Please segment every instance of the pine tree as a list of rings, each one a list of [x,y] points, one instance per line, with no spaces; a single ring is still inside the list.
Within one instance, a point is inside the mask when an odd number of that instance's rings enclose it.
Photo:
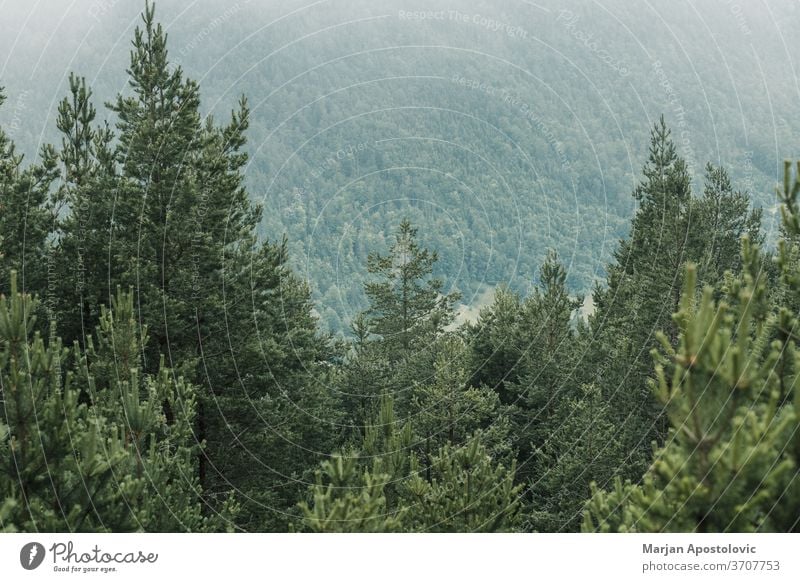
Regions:
[[[71,74],[69,80],[70,94],[59,103],[57,125],[62,137],[59,156],[62,183],[53,195],[59,217],[53,230],[57,294],[56,316],[59,335],[69,343],[77,340],[82,345],[100,319],[100,305],[109,305],[113,296],[115,283],[121,282],[122,270],[118,262],[112,258],[120,237],[126,236],[123,228],[112,220],[117,204],[117,179],[112,142],[114,134],[106,125],[95,127],[96,110],[91,102],[92,93],[84,78]]]
[[[402,517],[405,511],[401,504],[402,483],[411,471],[412,457],[410,449],[412,442],[412,427],[407,423],[400,425],[395,415],[393,398],[385,392],[380,399],[377,412],[372,419],[364,428],[364,436],[359,444],[339,453],[334,453],[329,460],[324,460],[315,474],[315,484],[309,488],[310,505],[307,499],[299,504],[304,517],[299,528],[322,532],[366,531],[370,532],[403,530]]]
[[[462,339],[453,333],[442,337],[432,349],[437,353],[434,365],[433,381],[415,385],[412,389],[412,400],[409,414],[416,434],[422,443],[419,449],[422,464],[429,477],[433,464],[433,456],[444,446],[458,447],[471,440],[477,440],[490,451],[493,458],[507,457],[511,449],[510,425],[497,393],[488,387],[472,387],[467,384],[469,373],[466,365],[467,349]]]
[[[363,285],[370,304],[367,310],[357,316],[354,331],[361,336],[347,364],[341,391],[348,394],[348,408],[366,417],[350,418],[353,426],[363,426],[365,420],[375,413],[368,408],[386,391],[392,393],[401,412],[406,414],[412,397],[410,388],[416,383],[426,383],[432,380],[435,354],[430,348],[454,320],[454,305],[460,296],[457,292],[443,294],[443,282],[431,275],[438,257],[437,252],[421,247],[417,241],[417,231],[406,218],[400,225],[387,255],[372,252],[367,259],[367,271],[375,277]],[[370,382],[365,384],[354,375],[365,368],[371,372]]]
[[[760,231],[762,212],[761,208],[750,210],[750,198],[746,192],[735,191],[727,171],[722,167],[716,167],[709,163],[706,167],[705,183],[703,196],[696,203],[697,210],[693,213],[697,225],[692,228],[693,236],[699,239],[693,243],[698,248],[703,248],[702,252],[697,258],[700,281],[712,285],[722,280],[726,270],[737,272],[741,267],[740,260],[740,239],[747,234],[752,243],[761,246],[764,241],[764,236]]]
[[[60,156],[64,184],[56,196],[63,209],[56,234],[62,300],[59,305],[59,327],[69,340],[83,340],[101,319],[101,305],[110,301],[117,287],[135,289],[136,320],[148,329],[149,341],[144,342],[143,372],[158,376],[163,355],[175,375],[198,387],[194,432],[206,445],[195,464],[208,516],[225,508],[231,488],[237,490],[244,509],[238,514],[238,526],[249,530],[285,529],[287,517],[282,508],[295,505],[302,493],[295,483],[319,464],[319,456],[333,448],[337,433],[339,405],[325,383],[333,350],[329,339],[318,334],[309,287],[289,270],[286,241],[261,242],[256,235],[262,209],[251,203],[244,185],[245,135],[249,122],[248,104],[243,97],[225,125],[200,116],[200,87],[169,61],[167,36],[149,1],[134,35],[129,72],[130,93],[107,105],[116,117],[116,133],[95,124],[90,89],[78,77],[71,77],[69,96],[60,104],[58,125],[63,135]]]
[[[17,291],[16,273],[12,272],[9,296],[0,295],[0,386],[4,415],[0,422],[0,494],[2,498],[3,528],[21,531],[130,531],[139,527],[127,500],[140,499],[145,481],[132,475],[129,469],[130,456],[118,427],[93,411],[82,401],[78,379],[63,371],[69,354],[58,339],[45,341],[35,329],[38,299]]]
[[[440,279],[430,278],[435,263],[438,259],[437,253],[420,247],[417,242],[417,231],[406,218],[401,222],[388,255],[370,254],[367,267],[369,273],[378,277],[365,285],[365,291],[371,305],[367,312],[371,333],[379,337],[389,361],[399,361],[422,349],[453,320],[452,306],[459,297],[458,293],[442,294],[443,283]]]
[[[797,531],[800,512],[800,484],[798,477],[800,445],[800,387],[797,364],[797,316],[783,305],[770,306],[766,278],[758,248],[744,237],[741,254],[743,269],[740,275],[727,275],[721,301],[714,300],[714,289],[707,285],[697,300],[695,266],[688,266],[680,306],[674,318],[680,337],[676,348],[665,334],[660,334],[661,350],[655,351],[656,377],[651,386],[665,408],[671,428],[669,441],[658,451],[641,484],[618,481],[609,493],[596,488],[585,512],[584,531]],[[787,162],[782,197],[785,230],[789,233],[800,232],[796,215],[800,178],[791,183],[790,166]],[[797,262],[788,262],[787,241],[780,242],[777,261],[783,280],[793,293],[800,291]]]
[[[516,293],[503,289],[498,292],[492,305],[482,310],[476,324],[467,326],[466,334],[471,348],[472,383],[495,388],[504,406],[503,418],[508,417],[512,449],[516,450],[517,478],[525,485],[524,516],[525,529],[553,531],[574,526],[566,523],[575,515],[575,490],[579,500],[586,496],[579,480],[555,486],[556,475],[567,473],[568,458],[581,447],[574,437],[582,429],[573,423],[580,422],[583,427],[593,422],[606,426],[598,406],[598,418],[588,418],[577,412],[583,401],[578,388],[581,375],[575,373],[577,355],[585,351],[578,349],[576,330],[581,326],[575,319],[575,310],[581,305],[581,298],[571,296],[566,286],[567,273],[556,252],[550,250],[541,266],[538,283],[524,300]],[[588,463],[580,476],[587,481],[602,478],[598,463]],[[559,487],[569,492],[562,496]]]
[[[497,391],[510,419],[510,431],[517,454],[519,479],[529,484],[536,476],[534,451],[543,447],[562,420],[556,413],[569,399],[576,396],[573,355],[575,351],[574,311],[581,305],[581,299],[570,296],[566,286],[567,271],[551,249],[540,268],[539,281],[531,295],[523,300],[516,293],[501,289],[490,307],[483,309],[477,324],[468,327],[467,333],[472,350],[471,360],[476,368],[471,380],[483,382]]]
[[[574,396],[573,361],[574,333],[572,321],[575,310],[581,305],[583,299],[570,297],[566,285],[566,271],[554,251],[550,251],[540,269],[540,283],[523,303],[518,327],[512,328],[510,333],[519,350],[524,363],[518,383],[510,387],[511,393],[515,395],[512,417],[514,423],[513,430],[520,440],[520,469],[522,475],[529,475],[529,456],[533,449],[540,448],[557,426],[556,411],[562,403]]]
[[[444,445],[432,459],[433,470],[430,478],[423,479],[421,471],[414,471],[406,484],[408,509],[406,520],[414,531],[431,532],[499,532],[515,531],[519,524],[519,514],[522,485],[514,485],[515,464],[508,468],[494,461],[476,436],[461,446]]]
[[[45,146],[40,149],[40,162],[23,167],[23,155],[16,152],[16,145],[0,127],[0,245],[0,292],[9,292],[8,284],[12,270],[18,273],[23,291],[35,291],[48,289],[48,267],[50,259],[47,238],[53,219],[53,209],[49,199],[49,190],[57,177],[56,156],[52,147]],[[40,314],[48,324],[52,314],[48,304],[39,303]],[[5,102],[4,89],[0,86],[0,107]]]
[[[592,482],[609,483],[617,472],[621,451],[608,405],[597,386],[582,386],[581,393],[560,402],[553,420],[550,424],[552,431],[540,447],[533,451],[532,464],[531,502],[525,509],[528,513],[527,528],[536,531],[553,532],[576,531],[580,528],[585,500],[590,495]]]
[[[200,225],[191,220],[202,203],[195,169],[199,162],[203,139],[199,108],[200,100],[198,84],[185,78],[180,67],[171,67],[168,59],[167,36],[154,17],[154,7],[148,3],[142,18],[143,28],[136,27],[128,72],[131,95],[127,97],[120,95],[108,106],[117,116],[117,155],[122,175],[118,184],[118,201],[115,217],[125,228],[120,230],[118,243],[112,250],[113,260],[123,266],[123,286],[133,286],[137,289],[140,318],[148,324],[155,340],[148,355],[148,368],[155,369],[161,353],[167,353],[169,344],[184,350],[183,356],[196,357],[194,350],[186,352],[196,334],[192,324],[192,305],[189,295],[183,287],[187,273],[191,273],[194,234]]]
[[[309,500],[299,504],[304,516],[301,528],[330,532],[363,531],[509,531],[517,527],[521,486],[514,485],[514,466],[508,469],[491,457],[479,436],[472,436],[461,446],[446,444],[431,456],[429,470],[424,469],[415,450],[412,426],[408,423],[400,424],[395,417],[393,399],[385,394],[381,399],[379,412],[374,421],[367,426],[365,436],[359,447],[332,456],[331,460],[324,461],[309,494]]]
[[[655,332],[662,328],[674,339],[674,330],[669,318],[677,306],[682,265],[693,258],[689,246],[692,203],[689,175],[685,161],[678,156],[663,116],[652,130],[649,157],[643,169],[644,180],[634,189],[633,196],[639,206],[633,219],[629,238],[622,240],[614,255],[615,263],[609,267],[609,287],[594,298],[597,309],[592,332],[599,335],[598,349],[605,351],[610,344],[621,343],[614,362],[605,362],[603,376],[597,384],[614,391],[608,394],[628,434],[626,449],[636,449],[645,454],[643,446],[653,438],[665,436],[656,429],[659,409],[644,387],[649,373],[648,352],[655,344]]]
[[[306,502],[301,502],[300,506],[303,512],[305,525],[312,531],[324,533],[341,533],[346,532],[371,533],[401,531],[402,518],[395,514],[388,514],[386,507],[387,503],[384,490],[388,481],[388,476],[384,474],[375,475],[368,470],[360,474],[356,458],[333,455],[331,459],[323,462],[316,475],[316,483],[313,489],[313,502],[311,506]]]
[[[759,212],[750,213],[739,195],[732,193],[725,172],[709,166],[704,199],[697,200],[692,196],[687,165],[678,155],[663,117],[652,130],[649,157],[643,169],[644,180],[632,192],[639,208],[632,220],[630,235],[621,241],[608,268],[608,286],[594,293],[596,310],[588,330],[591,337],[583,341],[591,347],[582,367],[586,371],[580,381],[601,387],[616,416],[626,456],[619,462],[630,471],[629,478],[645,470],[651,454],[650,444],[653,439],[663,443],[668,427],[660,406],[647,389],[647,380],[652,375],[648,354],[657,345],[656,332],[661,329],[673,343],[677,340],[677,328],[670,316],[679,305],[683,267],[687,261],[704,262],[707,266],[701,274],[711,284],[727,269],[736,268],[737,259],[731,256],[730,247],[745,232],[758,232]]]
[[[0,502],[0,533],[13,533],[17,531],[16,527],[11,521],[14,508],[16,507],[16,503],[13,498],[8,498]]]
[[[86,353],[75,343],[72,351],[61,347],[61,339],[42,340],[34,322],[37,299],[16,292],[16,275],[12,276],[12,295],[0,297],[0,337],[3,349],[0,359],[0,378],[5,416],[0,425],[0,490],[3,496],[4,527],[27,531],[214,531],[224,529],[236,510],[232,502],[225,505],[221,516],[204,517],[195,468],[197,447],[192,430],[195,405],[194,388],[163,366],[156,376],[141,371],[142,337],[133,318],[132,295],[119,292],[112,310],[104,309],[96,339],[88,337]]]
[[[501,286],[496,292],[491,304],[481,309],[476,323],[467,322],[465,330],[470,348],[470,368],[472,372],[470,383],[474,386],[487,386],[498,392],[501,402],[506,405],[515,403],[519,396],[516,389],[511,390],[510,386],[518,383],[521,376],[525,374],[528,359],[523,358],[526,346],[519,345],[516,336],[509,331],[519,328],[522,309],[522,300],[518,293]]]
[[[205,443],[197,444],[194,432],[197,410],[196,388],[166,367],[163,356],[158,371],[152,375],[143,371],[143,353],[148,336],[146,328],[140,330],[135,318],[132,293],[125,293],[118,290],[110,310],[101,306],[101,319],[96,332],[96,340],[88,337],[86,351],[76,364],[75,377],[85,379],[93,414],[101,416],[121,428],[124,446],[132,460],[128,472],[146,483],[139,498],[128,502],[136,509],[141,525],[149,531],[181,531],[192,532],[222,530],[235,513],[235,507],[231,500],[218,515],[205,516],[203,502],[196,467],[199,450]]]
[[[361,438],[369,421],[379,409],[378,403],[382,395],[379,379],[389,377],[391,373],[389,362],[382,357],[379,350],[370,339],[369,326],[365,312],[356,315],[351,325],[353,340],[341,347],[342,357],[334,371],[333,384],[341,395],[344,412],[350,432]]]

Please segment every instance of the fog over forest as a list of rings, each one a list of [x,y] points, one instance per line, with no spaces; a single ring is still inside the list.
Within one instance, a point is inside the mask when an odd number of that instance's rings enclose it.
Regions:
[[[738,187],[749,191],[766,210],[765,229],[775,232],[775,203],[771,196],[784,157],[797,153],[798,45],[789,34],[800,22],[797,2],[580,2],[336,1],[299,2],[239,1],[224,5],[206,0],[183,2],[164,0],[157,7],[170,39],[170,58],[203,86],[202,110],[223,118],[243,92],[252,106],[247,183],[252,196],[267,208],[260,232],[273,240],[287,233],[294,265],[309,278],[325,325],[343,330],[350,315],[362,308],[365,249],[386,245],[386,234],[402,215],[410,215],[443,258],[437,268],[450,288],[462,291],[467,306],[499,282],[523,291],[531,285],[547,247],[555,247],[567,264],[570,289],[583,294],[604,276],[603,267],[619,237],[624,235],[635,204],[630,194],[645,155],[649,128],[663,112],[698,189],[706,161],[727,166]],[[0,112],[0,121],[29,157],[45,142],[54,140],[56,105],[66,92],[69,70],[88,78],[98,104],[128,90],[124,71],[142,3],[93,0],[54,3],[5,0],[0,25],[0,81],[7,89],[9,103]]]

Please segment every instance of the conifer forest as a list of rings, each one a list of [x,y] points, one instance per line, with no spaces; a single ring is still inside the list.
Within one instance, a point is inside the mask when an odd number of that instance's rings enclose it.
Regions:
[[[57,9],[11,0],[0,10],[0,184],[0,532],[799,532],[800,521],[800,4],[791,0],[756,2],[572,2],[368,0],[198,2],[81,0]]]

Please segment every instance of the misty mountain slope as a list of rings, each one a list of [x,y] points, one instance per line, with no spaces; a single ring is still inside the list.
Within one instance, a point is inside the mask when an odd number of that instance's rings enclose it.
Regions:
[[[240,94],[246,94],[253,109],[247,174],[251,195],[265,206],[262,234],[273,239],[288,234],[293,263],[312,283],[323,322],[333,329],[342,329],[364,304],[361,288],[368,249],[386,249],[391,232],[405,215],[418,225],[422,242],[440,252],[439,272],[449,289],[461,290],[466,304],[500,282],[522,290],[531,284],[548,247],[556,247],[569,269],[568,283],[575,292],[585,291],[604,274],[603,268],[635,207],[630,193],[639,177],[651,124],[663,113],[694,176],[695,193],[700,193],[705,161],[727,165],[738,186],[753,193],[754,203],[774,208],[773,189],[782,157],[798,153],[798,47],[790,33],[800,22],[800,10],[795,2],[731,3],[522,2],[282,2],[244,1],[220,7],[207,0],[190,3],[159,1],[156,11],[169,30],[172,59],[201,83],[205,110],[224,117]],[[94,1],[58,6],[10,3],[0,24],[0,82],[10,98],[0,113],[0,122],[29,154],[53,136],[55,106],[65,93],[66,71],[74,69],[91,81],[98,105],[125,89],[129,41],[143,4]],[[774,215],[767,211],[765,227],[775,229]]]

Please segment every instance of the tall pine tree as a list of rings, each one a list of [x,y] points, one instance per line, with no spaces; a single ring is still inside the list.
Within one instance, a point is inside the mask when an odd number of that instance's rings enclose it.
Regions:
[[[596,488],[585,512],[584,531],[796,531],[800,523],[800,481],[797,474],[800,463],[800,386],[797,363],[797,315],[785,305],[770,306],[766,275],[758,247],[745,238],[742,245],[742,273],[729,273],[722,288],[722,299],[717,302],[713,288],[707,285],[698,299],[696,266],[687,269],[681,303],[674,320],[680,336],[676,346],[665,333],[660,334],[661,349],[655,350],[656,378],[650,385],[665,408],[670,424],[670,440],[656,452],[654,460],[640,484],[617,480],[613,490],[607,492]],[[792,180],[787,162],[782,196],[785,231],[796,234],[800,178]],[[778,267],[790,294],[800,293],[800,276],[786,240],[779,242]]]
[[[285,507],[294,505],[302,492],[295,483],[318,464],[318,456],[332,449],[337,433],[338,405],[324,382],[331,350],[328,340],[318,334],[308,287],[287,266],[286,241],[260,242],[256,233],[262,210],[250,202],[244,184],[245,140],[250,111],[243,97],[227,123],[219,126],[212,117],[201,117],[199,86],[169,61],[167,37],[149,2],[134,36],[129,69],[130,91],[108,105],[116,117],[116,132],[95,124],[90,89],[77,76],[71,79],[69,96],[60,104],[58,125],[63,135],[60,156],[64,185],[56,195],[64,207],[56,236],[63,292],[58,317],[68,340],[80,340],[101,321],[100,305],[108,302],[117,286],[134,288],[135,319],[149,330],[144,350],[143,371],[157,374],[162,361],[198,388],[194,434],[205,445],[195,466],[209,515],[224,508],[232,489],[246,508],[239,515],[238,527],[257,530],[286,528]]]
[[[435,351],[432,347],[455,318],[454,305],[460,296],[458,292],[443,294],[443,281],[433,276],[434,265],[438,259],[437,253],[420,246],[417,239],[418,231],[405,218],[399,226],[388,254],[372,253],[368,256],[367,271],[374,277],[364,285],[370,306],[353,322],[356,342],[352,357],[347,364],[349,371],[340,378],[348,384],[342,386],[342,391],[349,394],[349,409],[366,415],[352,420],[352,425],[363,425],[376,411],[370,408],[385,390],[392,393],[402,414],[408,413],[412,395],[412,386],[431,382],[434,375]],[[369,382],[365,384],[354,377],[354,371],[368,368],[372,374]]]
[[[750,211],[741,194],[734,193],[723,170],[709,166],[704,197],[699,199],[692,196],[691,181],[685,161],[679,157],[663,116],[652,130],[648,160],[643,169],[643,179],[632,192],[638,206],[632,221],[630,235],[621,241],[608,268],[608,286],[594,291],[596,311],[582,343],[588,348],[581,367],[585,372],[580,382],[600,386],[615,415],[625,453],[619,462],[629,470],[632,477],[644,470],[649,460],[652,440],[663,442],[667,432],[667,425],[660,406],[647,389],[647,379],[652,375],[648,353],[657,345],[656,334],[661,329],[672,342],[676,342],[678,330],[671,318],[679,304],[684,264],[688,261],[704,263],[703,280],[714,283],[726,269],[736,268],[738,259],[729,251],[743,233],[759,236],[760,213]]]

